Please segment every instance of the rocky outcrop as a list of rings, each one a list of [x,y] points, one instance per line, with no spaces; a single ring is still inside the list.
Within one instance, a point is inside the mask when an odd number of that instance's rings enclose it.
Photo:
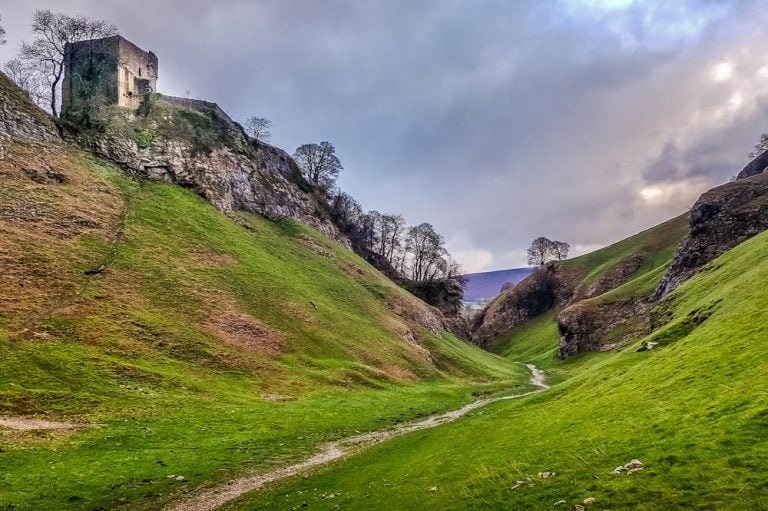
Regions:
[[[737,176],[737,180],[746,178],[761,174],[768,168],[768,151],[765,151],[759,155],[747,164],[740,172]]]
[[[611,300],[596,298],[580,301],[566,308],[558,315],[557,324],[560,337],[559,348],[559,357],[564,359],[583,352],[606,351],[621,345],[625,341],[648,332],[650,320],[648,315],[651,305],[647,300],[634,298]]]
[[[224,212],[243,211],[259,214],[272,219],[292,218],[307,224],[347,246],[348,241],[322,213],[323,209],[309,187],[302,185],[301,173],[292,158],[282,149],[250,139],[241,127],[216,105],[205,101],[157,96],[140,115],[114,110],[103,131],[73,131],[72,136],[93,152],[120,165],[130,173],[150,180],[173,183],[191,188]]]
[[[647,255],[643,254],[636,254],[615,265],[593,282],[586,284],[580,284],[576,289],[573,296],[572,301],[582,300],[596,297],[621,285],[628,281],[631,277],[645,263]]]
[[[571,299],[574,290],[573,275],[557,263],[551,262],[536,270],[529,276],[514,287],[503,294],[483,310],[473,321],[473,341],[482,346],[486,346],[507,333],[512,329],[555,307],[564,305]]]
[[[690,234],[680,247],[671,265],[660,282],[654,294],[654,299],[660,299],[678,287],[706,264],[746,240],[768,229],[768,173],[762,173],[734,181],[712,189],[704,193],[693,206],[690,216]]]
[[[11,138],[47,142],[60,141],[59,133],[53,119],[38,107],[4,74],[0,71],[0,150]]]

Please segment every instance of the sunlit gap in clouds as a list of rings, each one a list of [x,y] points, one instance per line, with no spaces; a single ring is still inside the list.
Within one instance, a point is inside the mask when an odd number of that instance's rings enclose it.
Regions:
[[[645,47],[651,49],[659,49],[676,45],[685,40],[698,38],[712,21],[724,16],[734,7],[723,2],[702,2],[695,0],[678,0],[661,2],[646,0],[561,0],[555,4],[557,6],[553,18],[561,23],[575,22],[590,23],[598,22],[611,31],[624,47]]]

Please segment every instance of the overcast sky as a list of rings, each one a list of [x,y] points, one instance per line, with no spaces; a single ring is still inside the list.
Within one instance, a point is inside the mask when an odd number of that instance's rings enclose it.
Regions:
[[[220,0],[213,2],[198,0],[0,0],[8,44],[0,50],[0,62],[11,58],[21,40],[29,37],[29,19],[34,9],[43,8],[104,18],[116,23],[124,36],[159,56],[159,92],[200,97],[220,103],[237,121],[254,114],[274,121],[273,142],[291,152],[303,142],[331,140],[346,168],[339,183],[368,209],[402,213],[412,224],[429,221],[446,237],[449,249],[469,272],[523,266],[526,246],[538,235],[570,242],[578,253],[614,242],[685,211],[702,191],[737,174],[759,134],[768,130],[768,2],[759,0]]]

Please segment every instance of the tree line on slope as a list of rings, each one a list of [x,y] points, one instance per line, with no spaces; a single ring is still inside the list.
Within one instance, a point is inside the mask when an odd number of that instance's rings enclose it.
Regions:
[[[319,143],[306,143],[295,149],[293,156],[302,173],[302,177],[321,197],[330,219],[350,240],[355,251],[384,271],[390,277],[400,281],[427,282],[458,276],[460,268],[446,250],[444,238],[428,222],[408,227],[402,215],[381,213],[377,211],[366,212],[353,197],[337,188],[336,181],[343,168],[332,143],[324,141]],[[116,35],[120,32],[115,25],[106,21],[44,10],[38,10],[33,13],[31,26],[34,38],[21,44],[17,57],[4,64],[4,71],[32,100],[55,116],[59,116],[60,89],[64,71],[65,45],[79,41]],[[245,123],[245,129],[257,144],[270,141],[272,122],[264,117],[249,117]],[[5,32],[0,25],[0,45],[5,43]]]

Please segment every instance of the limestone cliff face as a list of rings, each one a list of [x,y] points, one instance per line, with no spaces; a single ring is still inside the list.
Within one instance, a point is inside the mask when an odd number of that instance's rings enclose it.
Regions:
[[[737,180],[743,179],[761,174],[768,168],[768,151],[765,151],[747,164],[740,172],[737,176]]]
[[[492,302],[474,319],[472,327],[474,341],[481,346],[487,346],[507,333],[514,328],[555,307],[567,303],[572,297],[574,290],[571,274],[559,264],[551,262],[533,272],[532,274]]]
[[[649,299],[652,283],[647,280],[660,274],[687,231],[687,216],[683,215],[604,249],[571,261],[549,263],[522,282],[500,296],[481,313],[474,325],[474,338],[480,344],[487,345],[509,334],[511,330],[547,311],[557,311],[556,325],[559,336],[559,356],[564,359],[586,351],[603,351],[622,346],[650,330],[650,314],[653,304]],[[629,284],[623,291],[616,291],[625,284]],[[635,285],[630,284],[636,279],[646,279],[637,281]]]
[[[690,215],[690,234],[680,247],[671,265],[659,284],[654,294],[654,299],[659,299],[671,292],[692,276],[704,265],[746,240],[768,229],[768,173],[761,173],[739,179],[707,191],[695,202]]]
[[[737,180],[714,188],[704,193],[693,206],[689,216],[689,233],[677,250],[671,264],[651,295],[646,297],[601,297],[575,302],[558,314],[558,328],[560,336],[560,356],[564,358],[586,351],[602,351],[622,344],[622,340],[636,338],[651,331],[653,327],[651,320],[656,303],[698,272],[708,263],[748,239],[768,229],[768,173],[763,172],[768,164],[768,151],[749,163],[740,174]],[[642,261],[633,258],[611,271],[619,278],[605,286],[600,285],[600,293],[613,288],[639,267]],[[582,298],[581,291],[577,290],[575,297]]]
[[[607,299],[596,298],[579,301],[561,311],[557,317],[557,324],[560,337],[559,344],[559,355],[562,360],[584,352],[607,351],[623,345],[628,339],[636,338],[648,333],[650,328],[650,318],[649,313],[652,305],[646,298],[631,298]]]
[[[131,115],[123,111],[114,111],[103,132],[80,132],[75,135],[76,139],[95,153],[117,163],[131,173],[150,180],[173,183],[193,189],[224,212],[243,211],[262,215],[273,219],[292,218],[307,224],[348,247],[348,241],[329,220],[325,219],[314,195],[301,187],[300,170],[288,153],[276,147],[249,139],[244,130],[215,104],[197,100],[158,97],[144,114]]]
[[[60,141],[59,133],[54,122],[49,116],[30,101],[23,92],[10,81],[4,73],[0,72],[0,146],[5,143],[11,138],[48,142]]]

